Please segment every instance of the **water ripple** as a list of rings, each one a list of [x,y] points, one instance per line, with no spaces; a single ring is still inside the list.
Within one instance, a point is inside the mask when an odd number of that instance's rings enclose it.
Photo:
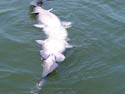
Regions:
[[[46,83],[44,91],[48,94],[56,94],[54,93],[63,94],[81,94],[85,93],[90,94],[101,94],[109,92],[111,94],[116,94],[118,93],[123,94],[125,85],[123,84],[125,78],[124,74],[125,70],[124,58],[125,54],[124,47],[125,49],[125,35],[124,31],[125,31],[124,27],[125,19],[125,5],[124,0],[64,0],[54,0],[46,2],[46,8],[54,8],[53,12],[57,15],[63,20],[67,20],[73,22],[73,28],[68,29],[71,42],[75,47],[67,51],[65,54],[67,58],[63,63],[59,64],[59,68],[56,71],[55,75],[49,77],[48,83]],[[0,53],[0,58],[1,62],[0,67],[1,67],[0,72],[0,77],[1,81],[0,83],[3,88],[2,93],[17,94],[27,93],[28,90],[35,85],[36,80],[38,79],[36,75],[40,76],[41,70],[41,66],[39,67],[40,63],[38,49],[34,41],[36,39],[40,39],[45,37],[40,31],[40,30],[33,27],[32,24],[36,22],[32,19],[30,19],[29,11],[28,9],[30,1],[22,0],[12,0],[9,2],[5,0],[0,1],[0,19],[1,23],[0,34],[0,46],[1,44]],[[7,90],[7,87],[12,87],[13,90]]]

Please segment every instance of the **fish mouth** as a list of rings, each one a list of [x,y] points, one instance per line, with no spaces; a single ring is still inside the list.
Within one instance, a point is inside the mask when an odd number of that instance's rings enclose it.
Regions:
[[[31,14],[39,15],[38,14],[40,13],[38,12],[31,12]]]

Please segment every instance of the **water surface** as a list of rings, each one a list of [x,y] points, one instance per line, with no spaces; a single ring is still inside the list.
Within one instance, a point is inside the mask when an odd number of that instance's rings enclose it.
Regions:
[[[52,0],[54,1],[49,1],[45,3],[46,9],[53,8],[53,13],[57,14],[62,20],[66,20],[74,22],[72,28],[68,29],[71,44],[77,46],[74,48],[66,51],[65,54],[67,58],[64,62],[60,64],[58,69],[51,75],[49,77],[43,88],[44,94],[125,94],[125,31],[125,0]],[[33,90],[38,79],[40,78],[42,71],[41,63],[39,53],[40,48],[35,42],[36,39],[44,39],[45,35],[38,29],[32,26],[36,20],[31,17],[30,12],[29,4],[32,0],[1,0],[0,5],[0,66],[0,94],[31,94]]]

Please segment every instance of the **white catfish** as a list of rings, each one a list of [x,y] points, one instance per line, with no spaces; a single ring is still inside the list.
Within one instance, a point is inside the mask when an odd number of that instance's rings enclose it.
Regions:
[[[34,4],[35,8],[34,6],[34,12],[31,13],[36,13],[37,15],[38,24],[33,25],[36,27],[41,28],[42,28],[46,35],[48,35],[48,39],[44,40],[36,40],[36,42],[41,45],[42,45],[42,51],[41,49],[40,53],[42,57],[43,59],[44,57],[43,72],[43,77],[45,77],[46,76],[56,68],[58,67],[58,64],[55,62],[61,62],[65,60],[65,55],[64,57],[63,53],[66,49],[67,48],[71,48],[72,46],[67,43],[67,39],[68,35],[66,28],[72,27],[71,26],[71,22],[66,22],[66,21],[61,22],[61,20],[56,15],[51,12],[52,9],[47,10],[39,6],[38,5],[38,1],[41,1],[39,0],[34,0],[34,2],[32,2],[32,6]]]

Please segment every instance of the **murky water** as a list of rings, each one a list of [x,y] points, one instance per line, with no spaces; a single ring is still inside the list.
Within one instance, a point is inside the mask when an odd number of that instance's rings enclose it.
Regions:
[[[57,14],[62,20],[66,20],[74,22],[72,28],[68,29],[71,44],[76,46],[76,47],[66,51],[65,54],[67,58],[64,62],[60,64],[58,69],[48,77],[47,82],[44,84],[43,91],[44,94],[125,94],[125,0],[54,0],[46,2],[44,6],[46,9],[53,8],[53,13]],[[34,89],[36,83],[41,76],[42,70],[40,57],[39,52],[40,48],[35,42],[36,39],[44,39],[45,35],[38,29],[32,26],[36,22],[30,14],[30,9],[29,4],[32,0],[1,0],[0,3],[0,94],[31,94]]]

